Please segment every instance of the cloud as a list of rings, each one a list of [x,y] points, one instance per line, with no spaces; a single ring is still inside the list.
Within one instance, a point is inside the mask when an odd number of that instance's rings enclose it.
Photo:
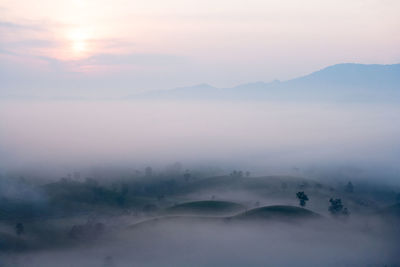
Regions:
[[[180,56],[167,54],[149,54],[135,53],[133,54],[98,54],[90,57],[86,59],[80,61],[79,63],[83,65],[89,64],[90,65],[151,65],[165,65],[178,64],[187,62],[186,58]]]
[[[47,29],[39,23],[34,23],[30,22],[26,23],[17,23],[8,21],[0,20],[0,54],[5,55],[13,56],[23,58],[33,58],[36,56],[32,53],[32,49],[43,48],[47,48],[54,47],[58,45],[58,43],[52,40],[48,40],[41,34]]]
[[[87,41],[92,45],[99,46],[106,49],[121,48],[131,48],[137,45],[135,42],[129,41],[123,39],[113,38],[110,38],[106,39],[92,39]]]
[[[58,60],[54,58],[42,56],[38,56],[28,52],[29,49],[36,48],[49,48],[57,46],[59,44],[56,42],[47,40],[39,39],[25,39],[27,40],[22,40],[10,42],[0,42],[0,54],[13,56],[16,57],[28,59],[38,59],[53,63]]]
[[[19,56],[19,54],[8,50],[5,48],[4,49],[4,45],[0,44],[0,54],[6,55]]]
[[[13,47],[22,48],[26,47],[31,48],[33,47],[38,48],[49,47],[53,47],[58,45],[58,43],[53,41],[41,39],[25,39],[27,40],[22,40],[8,43],[8,45],[12,46]]]
[[[0,21],[0,28],[6,29],[17,30],[28,30],[39,31],[43,30],[43,27],[33,24],[22,24],[6,21]]]
[[[75,60],[61,60],[56,58],[38,54],[31,50],[19,48],[14,51],[8,44],[0,44],[0,76],[2,83],[0,93],[0,98],[9,96],[22,97],[29,95],[47,98],[64,96],[93,97],[103,97],[131,95],[133,91],[166,88],[166,82],[180,78],[181,69],[189,69],[192,64],[189,59],[179,55],[161,54],[97,54],[85,59]],[[20,46],[33,44],[39,46],[53,45],[53,43],[39,40],[26,40],[20,42]],[[155,75],[159,78],[154,79]]]

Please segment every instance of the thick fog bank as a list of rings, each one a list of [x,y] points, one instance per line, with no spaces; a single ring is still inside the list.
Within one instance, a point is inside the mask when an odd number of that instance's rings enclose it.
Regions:
[[[2,101],[0,105],[0,167],[2,171],[35,167],[49,169],[58,167],[65,168],[77,168],[103,164],[126,166],[139,165],[161,165],[177,161],[181,162],[187,166],[197,164],[210,164],[232,168],[239,165],[254,170],[274,172],[294,168],[304,168],[312,166],[356,166],[369,168],[385,169],[391,177],[398,174],[400,147],[400,108],[395,105],[349,104],[309,104],[257,102],[218,103],[180,102],[140,102],[136,101],[106,102],[55,101],[49,102],[19,101]]]
[[[54,249],[33,251],[28,253],[6,254],[4,258],[4,266],[109,266],[266,266],[399,266],[400,262],[397,254],[398,244],[397,237],[386,232],[380,222],[367,222],[368,218],[358,218],[348,222],[325,220],[303,223],[270,223],[264,222],[244,224],[208,223],[192,221],[184,223],[178,221],[166,222],[161,221],[155,225],[145,226],[138,228],[115,231],[112,237],[108,236],[99,240],[94,244],[77,246],[69,249]]]

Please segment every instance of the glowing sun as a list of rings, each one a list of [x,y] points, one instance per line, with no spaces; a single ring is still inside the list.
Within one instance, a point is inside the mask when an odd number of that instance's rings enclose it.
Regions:
[[[89,51],[88,42],[90,38],[90,31],[86,29],[82,28],[78,28],[74,29],[69,33],[68,38],[70,40],[72,48],[73,53],[77,56],[80,55],[85,54]]]

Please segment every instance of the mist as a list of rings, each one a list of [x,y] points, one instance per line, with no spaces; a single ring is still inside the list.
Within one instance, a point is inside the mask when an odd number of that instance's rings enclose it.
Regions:
[[[397,266],[399,262],[398,249],[399,229],[394,235],[384,222],[372,217],[354,216],[348,221],[333,222],[328,219],[292,223],[282,222],[234,222],[206,220],[194,217],[184,220],[177,218],[156,221],[151,223],[128,225],[126,218],[98,218],[109,227],[107,233],[95,239],[95,243],[86,243],[65,248],[49,248],[12,255],[3,255],[3,263],[7,266],[106,266],[245,266],[274,266],[278,265],[293,266]]]
[[[106,0],[19,1],[0,1],[0,267],[81,267],[169,266],[174,267],[203,266],[317,266],[400,267],[400,75],[399,0],[378,1],[258,0],[238,1],[150,0],[146,1]]]
[[[400,262],[398,255],[400,232],[398,225],[400,201],[399,160],[400,109],[397,105],[385,103],[281,102],[257,101],[153,101],[136,99],[120,101],[62,101],[2,100],[0,107],[0,250],[1,266],[203,266],[398,266]]]
[[[270,169],[283,171],[295,167],[355,165],[386,168],[394,171],[399,165],[400,141],[398,139],[400,132],[400,110],[397,105],[379,104],[354,104],[275,102],[244,102],[152,101],[2,101],[0,108],[0,140],[2,168],[10,170],[15,168],[38,167],[74,167],[79,168],[105,164],[126,166],[143,165],[163,166],[177,161],[190,166],[202,164],[248,167],[264,173]]]
[[[178,162],[189,168],[207,165],[226,169],[245,168],[260,174],[291,173],[293,168],[304,169],[350,167],[367,169],[370,176],[379,175],[379,179],[392,179],[399,171],[399,124],[400,113],[397,105],[369,104],[296,103],[290,102],[275,103],[267,102],[229,102],[125,101],[49,101],[45,102],[25,101],[2,102],[0,116],[2,129],[0,137],[3,171],[39,170],[44,171],[54,171],[59,177],[65,173],[97,166],[110,166],[141,168],[148,165],[163,169],[167,165]]]

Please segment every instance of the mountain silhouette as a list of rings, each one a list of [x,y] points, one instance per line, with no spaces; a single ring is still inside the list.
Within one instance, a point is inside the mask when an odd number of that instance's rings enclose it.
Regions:
[[[154,91],[132,96],[132,98],[158,99],[162,99],[219,100],[290,100],[296,101],[300,100],[317,101],[395,101],[400,100],[400,64],[386,65],[370,65],[348,63],[334,65],[301,77],[286,81],[259,82],[244,84],[230,88],[217,88],[207,84],[202,84],[194,86],[161,91]]]

